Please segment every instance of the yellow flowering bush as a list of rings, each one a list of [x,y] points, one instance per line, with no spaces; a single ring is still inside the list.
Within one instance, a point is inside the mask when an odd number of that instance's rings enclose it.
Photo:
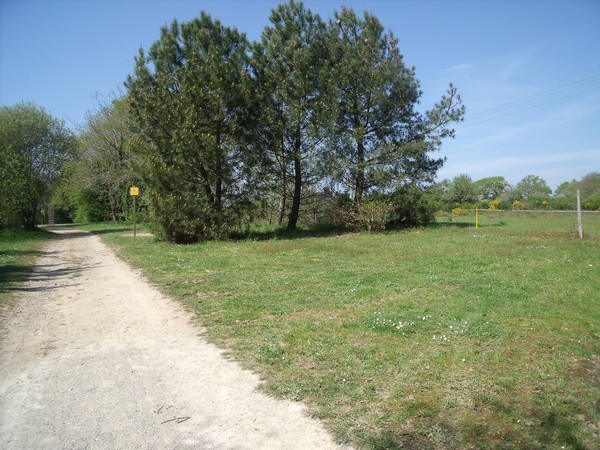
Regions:
[[[458,216],[466,216],[470,214],[470,210],[468,209],[464,209],[460,207],[455,207],[457,208],[452,209],[452,214]]]
[[[525,204],[519,200],[515,200],[513,203],[513,210],[521,210],[525,209]]]
[[[498,210],[500,209],[501,201],[496,199],[497,200],[492,200],[489,202],[488,203],[488,208],[491,210]]]

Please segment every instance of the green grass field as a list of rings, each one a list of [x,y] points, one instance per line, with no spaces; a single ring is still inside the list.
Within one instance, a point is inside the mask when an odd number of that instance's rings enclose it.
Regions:
[[[207,329],[208,337],[231,353],[234,358],[262,375],[266,392],[307,403],[315,417],[323,419],[339,441],[366,448],[598,448],[599,434],[600,216],[585,217],[586,239],[579,241],[573,215],[495,213],[481,218],[477,231],[472,217],[445,217],[434,227],[396,232],[233,242],[211,242],[184,247],[161,243],[148,237],[136,238],[103,232],[103,236],[132,264],[145,270],[152,282],[193,309]]]
[[[266,392],[307,403],[313,415],[323,420],[339,441],[365,448],[598,448],[600,415],[600,215],[584,216],[586,239],[578,240],[576,220],[571,215],[494,213],[480,219],[480,228],[475,230],[473,217],[441,217],[438,226],[377,234],[361,233],[255,241],[211,242],[183,247],[154,241],[152,237],[129,237],[130,229],[91,226],[131,264],[143,268],[151,281],[197,313],[209,339],[228,350],[234,358],[262,375]]]

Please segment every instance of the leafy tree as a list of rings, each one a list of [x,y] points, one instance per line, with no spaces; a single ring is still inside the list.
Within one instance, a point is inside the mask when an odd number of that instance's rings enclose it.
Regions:
[[[53,185],[65,164],[71,157],[77,142],[75,135],[59,120],[53,117],[43,109],[31,103],[23,103],[13,106],[4,106],[0,108],[0,227],[23,227],[27,229],[34,229],[40,206],[49,203]]]
[[[287,228],[294,231],[298,221],[304,185],[314,181],[317,156],[322,149],[326,95],[328,58],[325,35],[326,27],[320,17],[304,7],[302,3],[291,2],[280,5],[271,12],[270,20],[271,24],[264,29],[260,45],[256,48],[255,55],[261,85],[269,100],[264,104],[265,118],[272,123],[268,132],[274,156],[271,160],[278,175],[280,194],[279,216],[283,214],[285,207],[289,171],[293,180],[292,203]]]
[[[246,183],[243,179],[249,175],[248,164],[242,143],[246,129],[247,107],[253,85],[249,72],[248,42],[245,37],[234,28],[228,28],[202,11],[199,18],[180,25],[174,20],[170,27],[163,26],[160,39],[155,42],[147,55],[140,49],[134,73],[127,81],[129,108],[141,135],[148,144],[143,154],[146,180],[151,192],[150,198],[157,221],[165,237],[176,242],[190,242],[218,236],[230,225],[236,221],[244,204]]]
[[[535,175],[526,175],[515,187],[516,192],[522,201],[523,200],[528,201],[547,198],[553,191],[548,186],[545,180]]]
[[[591,172],[583,177],[577,184],[577,188],[580,190],[582,195],[594,195],[600,193],[600,172]]]
[[[553,196],[552,207],[559,209],[575,209],[577,192],[579,190],[581,194],[582,204],[582,209],[592,210],[596,210],[600,208],[600,172],[591,172],[583,177],[579,181],[575,179],[569,182],[565,182],[558,186]]]
[[[80,136],[80,143],[77,161],[72,164],[69,176],[63,181],[63,193],[67,194],[76,207],[78,220],[116,220],[123,217],[129,207],[128,188],[138,181],[133,166],[132,146],[136,139],[129,126],[127,105],[124,99],[116,99],[109,103],[98,101],[99,107],[95,113],[87,115],[85,127]]]
[[[575,210],[577,206],[577,200],[578,181],[575,179],[569,182],[563,182],[558,186],[553,194],[551,204],[552,209],[563,210]]]
[[[557,210],[576,210],[576,185],[571,182],[565,182],[558,186],[552,197],[550,201],[551,208]],[[573,182],[576,183],[574,179]]]
[[[500,199],[502,203],[502,209],[509,209],[515,201],[521,198],[520,194],[514,185],[509,185],[500,196]]]
[[[346,226],[356,229],[365,229],[370,232],[373,231],[382,231],[386,229],[386,224],[390,222],[390,217],[394,209],[393,205],[390,201],[372,200],[368,200],[356,205],[347,211],[345,217]]]
[[[435,221],[435,212],[440,210],[440,204],[428,190],[415,185],[406,184],[395,190],[390,199],[394,205],[394,223],[401,226],[409,226],[424,225]]]
[[[600,172],[591,172],[583,177],[580,181],[576,183],[576,190],[580,191],[582,199],[582,208],[589,210],[600,210]]]
[[[387,32],[376,17],[366,12],[362,19],[350,8],[342,8],[330,22],[332,52],[335,70],[335,85],[337,92],[337,114],[332,138],[336,152],[332,164],[336,179],[351,190],[356,204],[360,204],[364,194],[370,190],[391,192],[405,185],[421,185],[431,182],[444,160],[429,157],[429,153],[439,147],[442,139],[454,135],[448,124],[462,120],[464,109],[455,88],[451,84],[447,94],[428,113],[420,114],[416,108],[421,95],[414,68],[407,68],[397,46],[398,41],[391,32]]]
[[[427,187],[423,194],[424,194],[424,198],[427,204],[431,206],[432,211],[438,211],[452,208],[448,208],[447,192],[448,192],[450,184],[450,180],[444,179]]]
[[[559,185],[555,191],[553,195],[557,198],[575,198],[578,187],[578,182],[575,180],[568,182],[564,182]]]
[[[468,203],[472,203],[477,200],[476,191],[474,185],[470,176],[466,174],[460,174],[453,178],[449,185],[447,193],[447,197],[449,201],[463,204]]]
[[[482,200],[490,200],[499,199],[501,195],[509,186],[509,184],[504,177],[500,176],[496,176],[494,177],[490,177],[484,178],[474,182],[473,184],[476,194],[479,195]]]

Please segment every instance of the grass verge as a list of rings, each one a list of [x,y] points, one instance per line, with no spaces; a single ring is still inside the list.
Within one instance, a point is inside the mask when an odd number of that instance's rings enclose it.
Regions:
[[[429,228],[376,234],[356,234],[261,241],[217,242],[178,246],[106,231],[101,235],[135,266],[143,268],[152,282],[196,311],[213,341],[229,351],[238,361],[262,375],[266,392],[307,403],[314,415],[324,421],[339,441],[365,448],[599,448],[600,413],[600,361],[598,293],[600,289],[600,221],[589,220],[585,241],[578,240],[566,216],[498,216],[475,230],[467,219],[456,218]]]
[[[15,291],[19,284],[27,280],[33,268],[36,258],[40,255],[43,245],[50,239],[52,239],[52,234],[42,230],[26,231],[22,231],[0,230],[0,307],[4,307],[10,305]]]

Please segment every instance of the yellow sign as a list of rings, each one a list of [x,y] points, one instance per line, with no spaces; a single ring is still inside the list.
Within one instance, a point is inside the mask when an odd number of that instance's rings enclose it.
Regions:
[[[139,196],[139,187],[132,186],[131,188],[130,186],[130,196]]]

